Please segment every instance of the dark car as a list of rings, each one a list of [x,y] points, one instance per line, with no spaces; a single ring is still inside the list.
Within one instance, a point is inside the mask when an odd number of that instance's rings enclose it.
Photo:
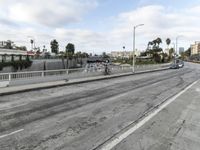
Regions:
[[[184,66],[184,62],[181,60],[180,59],[176,59],[170,66],[171,69],[177,69],[185,67]]]
[[[179,68],[183,68],[184,66],[184,62],[181,60],[177,60],[177,65],[178,63]]]
[[[170,69],[179,69],[180,68],[178,64],[179,63],[173,63],[170,65]]]

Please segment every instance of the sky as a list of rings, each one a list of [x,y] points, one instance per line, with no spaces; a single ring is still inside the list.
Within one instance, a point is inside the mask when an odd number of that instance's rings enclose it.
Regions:
[[[161,46],[165,49],[167,47],[165,40],[169,37],[172,42],[171,47],[173,47],[177,36],[178,38],[178,47],[184,47],[186,50],[190,45],[196,41],[200,41],[200,0],[135,0],[0,0],[0,41],[12,40],[18,45],[25,45],[29,49],[31,48],[30,39],[34,39],[36,46],[42,48],[44,44],[49,51],[51,40],[56,39],[59,43],[59,47],[60,51],[63,51],[68,43],[72,43],[76,46],[76,51],[82,51],[95,54],[101,54],[102,52],[123,51],[124,45],[126,51],[131,51],[133,46],[133,27],[139,24],[145,24],[136,29],[136,48],[141,51],[145,50],[148,42],[158,37],[162,38],[163,42]]]

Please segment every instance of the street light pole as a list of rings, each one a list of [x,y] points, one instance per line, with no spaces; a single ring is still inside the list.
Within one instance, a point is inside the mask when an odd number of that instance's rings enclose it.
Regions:
[[[178,44],[178,40],[179,36],[177,36],[176,39],[176,49],[175,53],[177,54]]]
[[[136,39],[135,35],[135,31],[137,27],[145,25],[143,24],[139,24],[135,26],[134,25],[133,34],[133,60],[132,64],[133,62],[132,69],[133,74],[135,71],[135,39]]]
[[[173,41],[172,45],[173,44],[174,56],[174,64],[175,62],[175,58],[176,56],[175,51],[176,51],[175,47],[176,49],[175,44]]]

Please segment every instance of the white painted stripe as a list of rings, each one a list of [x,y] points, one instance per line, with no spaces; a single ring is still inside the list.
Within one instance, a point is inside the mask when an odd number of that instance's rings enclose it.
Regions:
[[[102,147],[101,150],[111,150],[113,148],[123,140],[126,138],[142,126],[157,114],[163,109],[175,100],[181,95],[189,89],[195,84],[200,80],[198,80],[194,82],[186,88],[170,99],[158,107],[158,109],[157,109],[150,114],[142,120],[139,122],[134,126],[125,132],[116,137],[116,138]]]
[[[22,129],[15,131],[11,133],[0,136],[0,140],[1,139],[8,136],[18,133],[23,131],[25,129]]]

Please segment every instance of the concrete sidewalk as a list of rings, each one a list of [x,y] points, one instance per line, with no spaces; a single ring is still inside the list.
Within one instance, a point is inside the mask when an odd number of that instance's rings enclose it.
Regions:
[[[140,71],[133,73],[132,72],[119,74],[107,75],[106,76],[104,75],[91,77],[75,79],[65,80],[56,81],[43,83],[31,84],[26,85],[14,86],[2,88],[0,88],[0,96],[12,94],[23,92],[27,92],[28,91],[44,89],[48,88],[52,88],[61,86],[65,86],[69,85],[82,83],[96,81],[100,80],[104,80],[114,78],[125,76],[128,76],[138,74],[147,73],[152,72],[165,70],[169,69],[167,66],[166,68],[156,69],[152,70]]]
[[[138,150],[142,149],[155,150],[162,150],[166,149],[175,150],[199,150],[200,146],[200,99],[199,101],[200,93],[200,79],[193,84],[189,87],[178,94],[178,95],[171,99],[167,100],[168,105],[164,107],[157,113],[156,113],[152,119],[145,122],[136,130],[122,140],[117,146],[114,150],[122,150],[133,149]],[[151,115],[147,116],[148,117]]]

